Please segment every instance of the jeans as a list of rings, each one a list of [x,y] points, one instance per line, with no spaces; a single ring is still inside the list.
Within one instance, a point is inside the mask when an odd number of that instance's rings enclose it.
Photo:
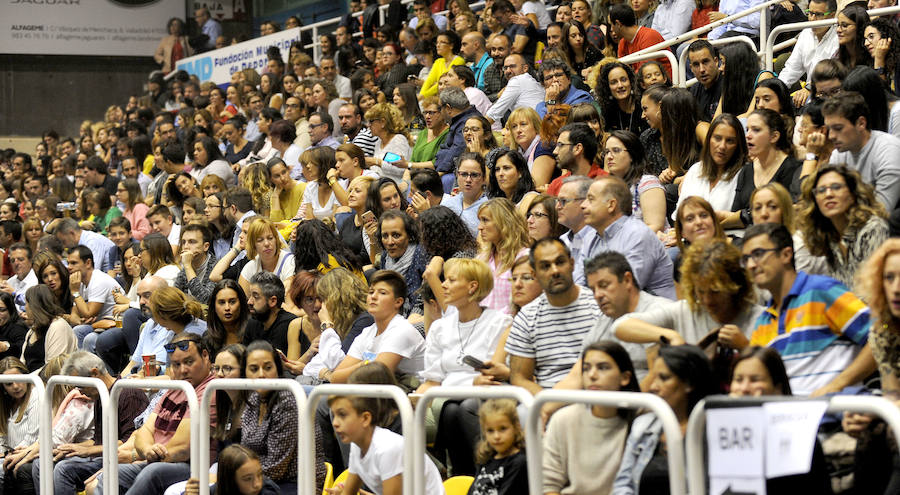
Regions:
[[[133,464],[119,465],[119,492],[128,495],[140,495],[158,493],[162,493],[171,485],[190,478],[190,465],[186,463],[167,463],[161,462],[153,463],[139,462]],[[102,495],[102,481],[103,473],[98,478],[98,487],[94,495]]]
[[[92,325],[88,324],[74,326],[73,330],[76,336],[78,348],[93,353],[95,349],[95,346],[98,334],[95,334]]]
[[[141,326],[150,318],[137,309],[130,308],[123,315],[123,325],[121,329],[115,327],[108,329],[97,337],[96,344],[96,353],[104,360],[111,374],[117,376],[128,362],[138,343]]]
[[[56,462],[53,472],[54,493],[65,494],[73,494],[83,487],[83,482],[96,472],[102,468],[102,457],[91,458],[79,457],[72,457]],[[32,469],[32,476],[35,486],[39,488],[40,478],[40,462],[34,462]]]

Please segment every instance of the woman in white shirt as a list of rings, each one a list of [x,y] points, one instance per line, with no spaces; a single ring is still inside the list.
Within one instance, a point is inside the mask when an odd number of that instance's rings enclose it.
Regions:
[[[365,113],[365,118],[369,123],[369,127],[373,135],[380,139],[375,147],[374,156],[366,158],[366,162],[371,166],[380,166],[382,170],[382,176],[390,178],[399,184],[402,180],[405,169],[399,165],[405,166],[411,158],[412,148],[402,114],[397,106],[387,103],[378,103]],[[388,153],[399,155],[402,160],[389,160]]]
[[[239,284],[246,294],[250,293],[250,279],[257,273],[264,271],[273,273],[281,279],[287,288],[295,272],[294,256],[286,247],[284,240],[273,223],[266,217],[257,217],[249,224],[246,243],[246,254],[249,261],[242,270],[239,277]]]
[[[167,238],[159,233],[151,233],[145,237],[141,242],[139,255],[141,266],[145,269],[147,274],[145,277],[159,276],[165,280],[169,286],[174,286],[175,279],[181,270],[175,262],[172,248]]]
[[[27,448],[18,452],[12,452],[18,447],[27,447],[38,441],[39,429],[40,404],[41,400],[40,394],[34,393],[30,383],[6,383],[0,390],[0,450],[5,456],[5,463],[15,467],[28,453]],[[25,375],[29,372],[22,361],[14,357],[7,357],[0,361],[0,373],[7,375]],[[27,477],[18,477],[10,468],[4,475],[4,487],[8,490],[26,490],[28,482],[32,482],[29,468]],[[29,488],[34,491],[33,482]]]
[[[346,206],[346,201],[340,201],[331,187],[338,181],[335,177],[328,178],[327,172],[335,167],[336,162],[334,150],[328,146],[320,146],[305,150],[299,159],[302,165],[302,172],[307,183],[297,216],[309,218],[310,208],[313,217],[322,220],[334,216],[334,210],[340,206]]]

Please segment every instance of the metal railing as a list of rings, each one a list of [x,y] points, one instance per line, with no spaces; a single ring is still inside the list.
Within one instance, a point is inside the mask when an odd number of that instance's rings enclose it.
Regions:
[[[651,51],[658,51],[694,38],[707,33],[718,27],[729,23],[735,20],[761,11],[765,11],[760,16],[760,46],[764,46],[770,36],[768,32],[768,16],[766,14],[769,7],[782,2],[782,0],[770,0],[766,2],[729,16],[696,29],[689,31],[669,40],[659,43],[643,49],[634,54],[641,54]]]
[[[413,411],[407,395],[398,386],[388,385],[336,384],[323,384],[315,387],[307,398],[305,414],[308,420],[301,423],[303,426],[302,437],[306,439],[313,439],[315,418],[315,412],[319,402],[323,396],[355,396],[385,399],[392,399],[397,403],[404,435],[404,474],[402,484],[403,494],[414,494],[413,485],[417,474],[414,470],[415,466],[415,443],[412,432],[414,432]],[[315,473],[315,457],[312,449],[305,452],[302,462],[305,473]],[[315,495],[314,474],[313,479],[307,478],[305,486],[298,488],[298,495]]]
[[[40,445],[52,445],[52,429],[43,425],[50,425],[53,412],[50,407],[44,407],[45,386],[41,379],[35,374],[0,374],[0,384],[17,383],[26,383],[32,386],[31,394],[37,393],[40,398],[39,436],[38,441]],[[41,449],[39,456],[40,470],[46,473],[45,469],[50,469],[52,474],[53,458],[52,448],[47,449]],[[43,477],[41,481],[41,487],[43,487],[45,482]],[[47,493],[42,488],[41,493]]]
[[[303,468],[308,465],[300,460],[305,457],[311,457],[315,450],[314,437],[302,435],[304,421],[314,421],[314,417],[310,419],[303,416],[306,412],[306,395],[302,387],[295,379],[227,379],[223,378],[212,380],[206,387],[200,401],[200,411],[207,411],[210,407],[213,395],[217,390],[243,390],[252,391],[256,390],[287,391],[293,394],[296,402],[298,413],[297,478],[298,494],[302,493],[301,488],[305,479],[309,485],[309,479],[315,484],[315,471],[309,472],[303,472]],[[209,470],[202,467],[210,465],[209,448],[199,448],[198,462],[201,467],[199,474],[200,495],[209,495]],[[209,414],[200,414],[199,427],[201,445],[206,446],[210,443],[210,419]],[[226,418],[218,418],[222,421]]]
[[[529,451],[535,451],[538,458],[543,456],[540,429],[540,412],[542,404],[552,402],[580,403],[620,408],[647,409],[655,413],[661,422],[666,439],[670,494],[675,495],[686,495],[685,470],[685,456],[682,433],[677,419],[673,411],[664,400],[655,395],[644,393],[610,391],[558,390],[543,390],[536,395],[528,416],[526,428],[526,442]],[[535,474],[529,469],[529,481],[532,482],[532,474],[536,475],[538,488],[542,486],[543,474],[541,469],[537,469]],[[542,491],[535,492],[533,483],[531,487],[531,493],[542,493]]]
[[[834,25],[837,21],[836,16],[834,18],[822,20],[801,22],[781,25],[774,28],[764,44],[761,40],[760,45],[765,47],[763,53],[767,70],[772,71],[774,66],[774,52],[778,49],[782,49],[786,46],[790,46],[789,42],[783,42],[776,47],[774,43],[777,36],[783,33],[788,32],[800,31],[807,28],[814,28]],[[893,6],[884,8],[872,9],[867,11],[870,17],[891,14],[896,14],[900,13],[900,6]],[[796,42],[796,39],[790,41]]]
[[[706,407],[707,400],[703,400],[694,407],[689,419],[686,435],[686,449],[689,489],[691,494],[702,494],[706,491],[705,478],[704,440],[706,425]],[[871,396],[852,396],[840,395],[829,398],[827,412],[841,412],[845,411],[871,414],[881,416],[894,432],[895,436],[900,435],[900,410],[895,404],[884,398]],[[792,399],[788,397],[769,397],[761,399],[768,402],[803,401],[807,400],[818,401],[823,399]]]
[[[534,398],[528,391],[521,387],[511,386],[478,387],[464,386],[444,387],[438,386],[427,390],[419,400],[415,412],[415,431],[413,437],[414,447],[413,451],[415,479],[414,492],[403,493],[425,493],[425,445],[426,441],[425,424],[426,413],[432,401],[437,398],[459,399],[476,398],[482,399],[503,398],[508,398],[517,400],[531,410]],[[532,439],[526,442],[529,447],[526,451],[530,492],[535,494],[542,493],[541,482],[541,452],[531,448]]]
[[[671,50],[662,50],[638,54],[633,54],[622,57],[619,61],[624,64],[630,64],[641,61],[657,59],[661,57],[667,58],[672,68],[673,85],[678,86],[677,79],[679,75],[679,63],[675,56]]]
[[[198,478],[201,470],[198,452],[200,448],[199,414],[198,399],[193,386],[187,381],[175,380],[127,379],[129,380],[118,380],[110,391],[110,407],[104,419],[104,428],[118,428],[118,399],[124,389],[180,390],[186,395],[190,417],[190,478]],[[103,442],[104,467],[109,466],[109,470],[104,469],[104,493],[114,495],[118,494],[118,463],[117,442]],[[202,468],[208,471],[208,465]],[[111,491],[106,491],[108,486]]]
[[[54,493],[53,484],[53,472],[54,468],[53,453],[52,426],[51,422],[54,412],[50,406],[54,402],[52,397],[55,387],[67,385],[85,388],[94,388],[98,390],[100,404],[104,412],[110,410],[110,393],[105,383],[97,378],[56,375],[49,379],[42,397],[43,402],[40,431],[40,442],[41,446],[40,455],[40,488],[39,493]],[[117,446],[118,432],[118,422],[104,421],[101,437],[105,452],[107,444]],[[110,477],[104,476],[103,493],[115,493]],[[103,470],[108,473],[112,468],[109,456],[103,455]]]
[[[690,51],[686,49],[682,51],[679,57],[680,78],[680,82],[679,86],[684,87],[688,87],[697,82],[695,77],[688,81],[686,78],[686,72],[687,66],[686,61]],[[755,53],[756,51],[756,47],[752,40],[747,36],[742,35],[727,38],[723,38],[715,40],[707,40],[714,45],[722,45],[737,42],[743,42],[748,44]]]

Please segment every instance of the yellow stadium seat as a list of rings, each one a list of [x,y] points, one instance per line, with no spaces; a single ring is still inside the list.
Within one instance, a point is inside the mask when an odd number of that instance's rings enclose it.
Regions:
[[[327,492],[325,490],[332,487],[334,483],[333,474],[333,466],[329,463],[325,461],[326,473],[325,478],[323,486],[323,495],[327,495]]]
[[[444,481],[443,484],[446,494],[447,495],[466,495],[470,487],[474,481],[474,478],[470,476],[454,476]]]
[[[335,479],[332,485],[332,489],[333,488],[337,486],[346,481],[349,475],[349,471],[345,470]]]

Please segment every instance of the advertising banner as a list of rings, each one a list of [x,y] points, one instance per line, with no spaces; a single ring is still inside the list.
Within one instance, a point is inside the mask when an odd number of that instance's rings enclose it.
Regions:
[[[8,54],[137,56],[152,56],[163,37],[167,35],[166,28],[167,21],[173,17],[183,18],[185,14],[184,0],[0,0],[0,52]]]
[[[249,68],[255,69],[262,74],[267,62],[266,50],[271,46],[277,46],[280,50],[282,59],[287,63],[291,43],[300,39],[300,28],[293,28],[250,40],[234,45],[179,60],[176,65],[176,70],[183,70],[198,77],[201,82],[211,81],[219,85],[227,83],[231,80],[231,74]]]

